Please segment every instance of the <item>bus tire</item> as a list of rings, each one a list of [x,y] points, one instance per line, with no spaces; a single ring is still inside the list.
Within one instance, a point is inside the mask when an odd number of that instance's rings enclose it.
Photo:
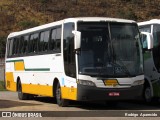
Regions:
[[[20,81],[19,81],[17,86],[18,96],[19,100],[24,100],[28,99],[28,95],[22,92],[22,86]]]
[[[146,85],[144,88],[144,98],[145,102],[150,103],[152,100],[151,89],[149,85]]]
[[[56,88],[56,100],[58,105],[62,107],[64,107],[68,106],[69,102],[68,100],[64,99],[62,99],[61,94],[61,90],[59,82],[58,81]]]

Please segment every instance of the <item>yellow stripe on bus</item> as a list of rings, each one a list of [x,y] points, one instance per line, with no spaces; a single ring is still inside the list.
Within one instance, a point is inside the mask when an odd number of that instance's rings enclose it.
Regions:
[[[35,95],[50,96],[50,97],[54,96],[52,90],[53,90],[52,86],[42,85],[26,84],[22,84],[22,92],[25,93],[35,94]],[[61,87],[62,98],[64,99],[77,100],[77,88]]]
[[[22,91],[23,93],[27,93],[39,95],[46,96],[51,96],[52,97],[53,96],[52,91],[52,86],[44,85],[40,85],[36,84],[38,85],[32,84],[22,84]]]
[[[27,93],[39,95],[46,96],[51,96],[49,97],[55,96],[52,91],[52,89],[53,91],[52,86],[42,85],[26,84],[22,84],[22,91],[23,93]],[[77,88],[61,87],[62,97],[64,99],[77,100]]]
[[[24,62],[23,61],[19,61],[14,63],[15,67],[15,71],[24,71],[25,69]]]

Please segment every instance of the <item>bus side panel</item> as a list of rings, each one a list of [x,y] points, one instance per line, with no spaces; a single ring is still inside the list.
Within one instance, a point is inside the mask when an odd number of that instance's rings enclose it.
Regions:
[[[12,62],[7,62],[6,60],[5,69],[5,77],[6,75],[5,79],[6,89],[12,91],[17,91],[16,86],[16,80],[13,78],[15,78],[14,75],[14,63]]]
[[[14,79],[13,72],[6,72],[6,88],[7,90],[16,91],[16,82],[14,82]]]
[[[61,87],[62,94],[62,98],[67,99],[73,100],[77,100],[77,88],[71,87]]]
[[[53,78],[52,80],[53,76],[52,73],[49,73],[34,71],[29,72],[25,71],[16,71],[14,74],[14,76],[15,78],[20,77],[21,82],[22,86],[22,92],[25,93],[38,95],[47,96],[51,96],[52,98],[53,94],[53,86],[52,88],[53,82]]]
[[[65,99],[73,100],[77,100],[77,86],[76,79],[74,78],[69,77],[65,76],[65,77],[61,79],[60,83],[61,87],[62,98]]]

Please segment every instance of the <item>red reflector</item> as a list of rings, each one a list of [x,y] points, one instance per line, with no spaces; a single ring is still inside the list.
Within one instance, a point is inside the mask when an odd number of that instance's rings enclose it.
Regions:
[[[118,92],[111,92],[110,91],[109,96],[120,96],[120,93]]]

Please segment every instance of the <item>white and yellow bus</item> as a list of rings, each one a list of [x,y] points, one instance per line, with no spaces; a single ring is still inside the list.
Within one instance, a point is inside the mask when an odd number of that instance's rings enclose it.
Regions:
[[[118,100],[135,99],[143,94],[142,93],[144,80],[143,67],[143,58],[139,32],[138,27],[135,21],[122,19],[110,18],[94,17],[88,18],[70,18],[55,22],[18,32],[11,33],[8,37],[7,43],[5,64],[6,84],[6,89],[13,91],[18,91],[19,100],[28,99],[36,95],[55,97],[59,106],[67,106],[69,100],[85,101],[102,100],[106,101],[109,100]]]

